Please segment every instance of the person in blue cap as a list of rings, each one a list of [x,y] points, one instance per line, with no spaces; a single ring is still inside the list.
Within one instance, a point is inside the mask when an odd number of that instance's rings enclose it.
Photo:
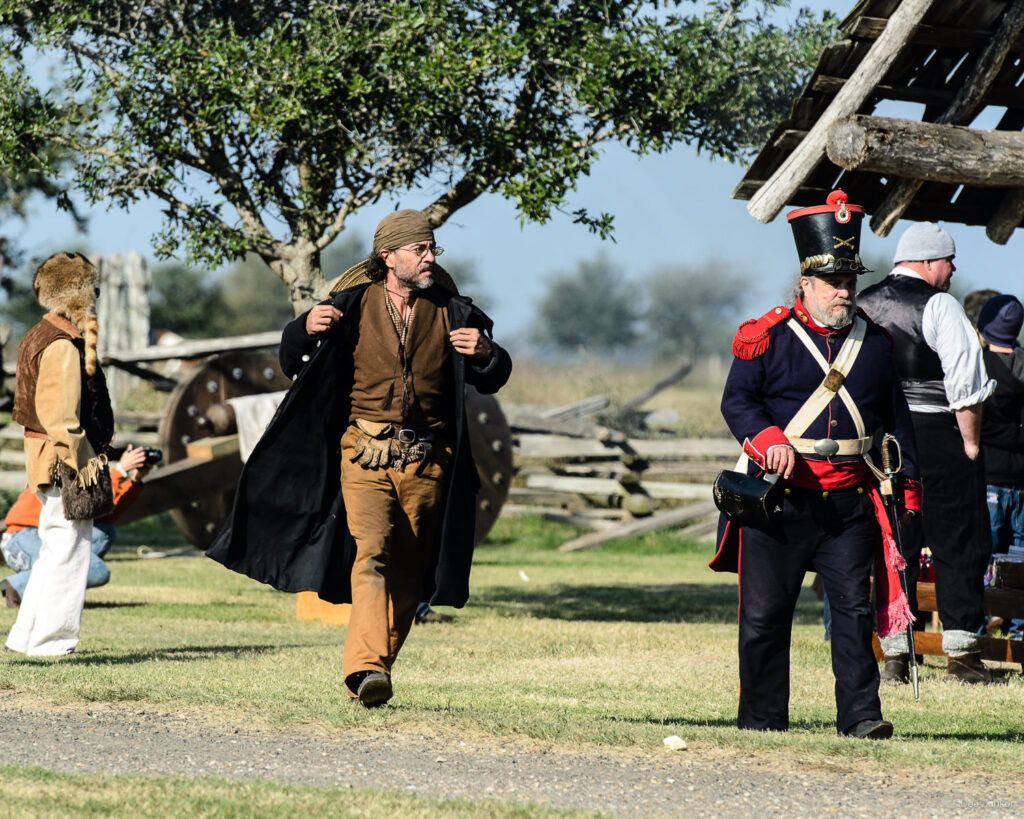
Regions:
[[[1024,560],[1024,431],[1024,349],[1017,343],[1024,321],[1024,306],[1017,297],[1007,294],[999,294],[985,302],[978,315],[977,326],[983,342],[983,355],[987,372],[996,382],[996,389],[985,403],[981,432],[987,483],[987,498],[992,540],[992,555],[1006,555]],[[990,617],[989,626],[1000,626],[1013,638],[1024,639],[1024,619],[1015,619],[1008,623],[995,623]]]

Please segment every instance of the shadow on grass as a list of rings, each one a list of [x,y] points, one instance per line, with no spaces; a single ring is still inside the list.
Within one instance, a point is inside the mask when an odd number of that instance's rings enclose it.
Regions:
[[[735,624],[737,619],[737,587],[733,584],[601,585],[574,586],[558,584],[535,591],[511,586],[492,587],[474,594],[473,603],[492,608],[501,615],[578,621],[683,622]],[[801,595],[794,618],[796,625],[812,625],[821,621],[821,609],[812,592],[806,590]]]
[[[111,602],[107,601],[101,602],[92,602],[87,600],[84,605],[84,609],[116,609],[142,607],[148,604],[141,602]]]
[[[240,658],[246,655],[275,653],[285,649],[317,647],[321,644],[276,644],[269,645],[182,646],[112,655],[101,652],[90,652],[76,655],[72,662],[76,665],[130,665],[153,661],[190,662],[213,659],[226,655]]]

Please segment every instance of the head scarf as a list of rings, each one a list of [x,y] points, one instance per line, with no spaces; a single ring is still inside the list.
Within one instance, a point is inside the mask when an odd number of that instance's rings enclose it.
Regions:
[[[376,229],[373,242],[373,252],[377,253],[382,249],[393,249],[417,242],[434,242],[434,233],[426,217],[419,211],[412,209],[403,209],[392,213],[382,219]]]

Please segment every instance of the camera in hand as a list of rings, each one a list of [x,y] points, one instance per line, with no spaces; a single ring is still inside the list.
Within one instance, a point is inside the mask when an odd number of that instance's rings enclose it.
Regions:
[[[145,454],[145,465],[153,465],[158,464],[162,461],[163,455],[162,450],[158,448],[149,446],[142,447]]]

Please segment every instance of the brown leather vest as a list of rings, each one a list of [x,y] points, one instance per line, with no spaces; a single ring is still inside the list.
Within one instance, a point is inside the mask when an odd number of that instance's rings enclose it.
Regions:
[[[82,388],[81,407],[79,420],[94,451],[98,453],[104,452],[113,435],[114,427],[112,410],[104,376],[100,367],[92,377],[86,373],[84,363],[85,341],[75,326],[63,317],[50,313],[26,333],[19,347],[15,396],[12,419],[28,431],[45,434],[36,412],[35,401],[41,353],[56,340],[67,339],[78,349],[81,368]]]
[[[446,305],[425,294],[417,295],[406,342],[409,370],[405,380],[407,412],[402,416],[403,366],[399,353],[398,335],[385,306],[386,290],[380,286],[370,286],[362,298],[358,334],[353,351],[353,381],[351,400],[350,422],[357,418],[419,429],[441,430],[450,423],[454,411],[453,378],[450,362],[449,323]]]

